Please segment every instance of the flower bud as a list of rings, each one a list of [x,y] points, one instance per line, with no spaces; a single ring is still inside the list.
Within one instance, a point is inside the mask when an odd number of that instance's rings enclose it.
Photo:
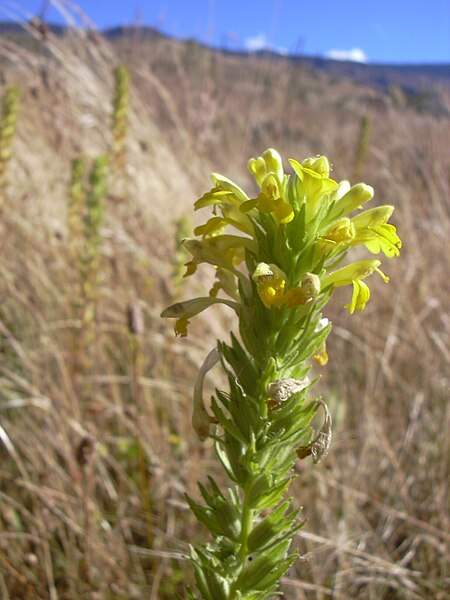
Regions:
[[[328,159],[324,156],[320,156],[316,157],[311,157],[302,162],[302,166],[316,172],[317,173],[322,176],[328,177],[330,172],[330,165]]]
[[[346,215],[350,213],[372,198],[374,194],[374,191],[372,187],[363,183],[358,183],[350,188],[348,192],[344,194],[341,198],[337,199],[332,207],[328,216],[330,220]]]
[[[270,148],[264,152],[262,156],[265,162],[267,171],[269,173],[273,173],[277,176],[280,181],[282,181],[284,176],[282,161],[281,157],[277,150]]]
[[[281,183],[283,181],[284,175],[281,156],[275,149],[269,148],[259,157],[257,159],[253,158],[248,161],[248,169],[253,175],[258,185],[261,187],[263,182],[268,174],[274,174]]]
[[[263,181],[267,174],[267,169],[265,161],[262,157],[258,157],[257,159],[253,158],[249,160],[248,165],[248,169],[252,174],[255,178],[258,185],[261,186]]]

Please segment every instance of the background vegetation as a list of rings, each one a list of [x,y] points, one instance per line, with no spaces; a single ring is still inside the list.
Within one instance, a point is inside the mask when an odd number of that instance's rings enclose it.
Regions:
[[[144,598],[165,600],[180,595],[191,575],[185,558],[188,542],[205,536],[185,506],[184,491],[196,496],[195,482],[217,468],[210,444],[201,445],[190,427],[192,383],[198,368],[217,337],[227,337],[231,316],[219,310],[192,323],[190,338],[175,341],[170,325],[159,318],[160,309],[184,293],[179,273],[184,259],[175,242],[189,231],[192,202],[209,187],[209,172],[215,169],[247,187],[246,161],[272,145],[285,156],[299,159],[324,152],[334,164],[334,179],[363,180],[376,188],[375,202],[396,204],[394,219],[404,246],[401,258],[386,267],[392,284],[372,281],[372,298],[365,312],[349,318],[341,308],[345,301],[335,303],[329,357],[320,388],[334,412],[334,440],[330,456],[319,467],[305,467],[293,489],[308,521],[295,540],[303,555],[282,583],[287,599],[445,599],[449,584],[448,535],[449,413],[448,409],[450,320],[448,310],[450,160],[448,152],[450,90],[442,83],[424,94],[434,102],[413,103],[398,85],[383,91],[282,57],[230,55],[136,31],[107,40],[96,34],[71,30],[60,38],[35,23],[25,35],[3,35],[0,42],[0,74],[3,99],[12,84],[21,89],[20,111],[11,159],[2,153],[2,205],[0,223],[0,594],[5,599]],[[118,85],[117,65],[126,64],[131,80],[129,104],[117,101]],[[128,113],[127,121],[113,119],[113,105]]]

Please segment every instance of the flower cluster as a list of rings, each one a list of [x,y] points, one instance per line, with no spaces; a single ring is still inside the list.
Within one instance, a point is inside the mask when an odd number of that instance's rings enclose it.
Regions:
[[[387,283],[387,278],[380,269],[380,260],[374,258],[356,262],[337,268],[351,247],[363,245],[374,255],[382,252],[388,257],[398,256],[401,243],[394,226],[388,222],[395,208],[389,204],[354,213],[373,198],[373,187],[362,183],[351,186],[348,181],[337,182],[330,178],[330,164],[325,156],[309,158],[300,163],[292,159],[293,177],[284,173],[281,157],[275,149],[267,149],[260,158],[250,160],[248,166],[261,191],[252,199],[237,185],[222,175],[214,173],[212,177],[214,187],[195,203],[195,210],[212,206],[214,215],[204,224],[196,228],[194,233],[203,239],[186,239],[183,244],[193,258],[187,265],[187,275],[192,275],[200,263],[209,263],[216,268],[216,281],[208,298],[198,298],[178,303],[164,311],[163,316],[176,318],[175,332],[182,336],[186,336],[189,319],[214,303],[223,302],[238,312],[244,306],[249,306],[254,282],[259,299],[265,308],[276,310],[284,306],[294,308],[324,296],[335,287],[353,285],[352,299],[346,307],[351,312],[363,310],[370,296],[370,291],[364,279],[376,271]],[[247,274],[241,266],[244,261],[250,270]],[[232,300],[219,297],[221,291]]]

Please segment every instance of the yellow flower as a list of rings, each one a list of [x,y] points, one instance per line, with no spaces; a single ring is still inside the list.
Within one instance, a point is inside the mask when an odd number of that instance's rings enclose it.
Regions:
[[[387,283],[390,279],[378,268],[381,263],[379,260],[373,259],[353,263],[325,276],[322,280],[322,290],[331,285],[338,287],[353,284],[353,294],[351,303],[343,308],[349,308],[351,314],[356,310],[358,311],[363,310],[370,297],[370,292],[368,286],[360,281],[376,271],[383,279]]]
[[[325,343],[314,353],[313,357],[320,366],[325,366],[328,362],[328,356]]]
[[[326,240],[337,244],[350,241],[354,237],[355,233],[355,229],[353,224],[348,217],[344,217],[339,220],[331,227],[326,231],[322,237]]]
[[[399,256],[399,250],[402,246],[401,241],[396,233],[396,229],[394,225],[387,223],[395,208],[389,205],[384,205],[363,212],[352,219],[352,223],[355,227],[356,235],[351,245],[362,243],[374,254],[378,254],[382,251],[388,257]]]
[[[244,201],[248,200],[248,197],[242,189],[236,184],[227,178],[217,173],[212,173],[211,177],[214,184],[214,186],[210,191],[206,193],[194,203],[194,209],[197,210],[212,205],[224,203],[239,206]]]
[[[270,148],[265,151],[261,157],[250,159],[248,163],[248,170],[253,174],[258,185],[262,187],[263,182],[268,174],[273,174],[277,177],[279,181],[283,181],[284,175],[281,156],[275,149]]]
[[[221,234],[226,226],[230,225],[243,232],[252,236],[254,235],[254,231],[252,223],[248,216],[244,215],[239,209],[232,205],[220,204],[219,208],[222,213],[222,216],[215,216],[211,218],[205,223],[195,228],[194,232],[197,236],[201,235],[203,238],[208,237],[212,237]]]
[[[329,177],[330,166],[328,160],[323,156],[318,156],[320,157],[307,159],[301,164],[294,159],[290,159],[289,161],[298,177],[298,193],[306,198],[307,205],[314,215],[318,200],[323,196],[332,192],[338,188],[338,183]]]
[[[209,295],[213,297],[217,297],[218,293],[221,289],[232,298],[238,302],[240,301],[238,289],[235,276],[229,271],[222,268],[217,268],[216,275],[216,279],[217,279],[210,290]]]
[[[337,248],[335,247],[347,247],[355,236],[355,227],[349,218],[345,217],[335,222],[323,235],[319,236],[317,243],[317,252],[321,255]]]
[[[174,328],[175,334],[180,336],[181,337],[186,337],[187,335],[187,329],[189,322],[188,318],[185,316],[176,320],[176,322]]]
[[[239,209],[244,213],[249,211],[256,207],[263,213],[271,213],[279,223],[283,224],[288,223],[294,218],[294,212],[290,204],[283,199],[283,195],[282,184],[276,175],[272,174],[268,174],[262,184],[262,192],[255,198],[242,203]]]
[[[257,285],[259,295],[263,303],[266,308],[270,308],[273,306],[277,307],[282,305],[284,301],[285,280],[279,278],[275,278],[270,281],[265,281]]]
[[[194,266],[204,262],[233,271],[235,271],[235,265],[240,261],[234,260],[237,257],[242,257],[242,252],[246,249],[256,253],[257,249],[256,241],[242,236],[222,234],[201,240],[193,239],[187,239],[183,241],[183,245],[193,257],[192,261],[188,263],[189,273],[195,272]]]
[[[254,228],[251,219],[247,215],[243,214],[239,208],[232,205],[226,204],[219,206],[223,216],[226,220],[229,225],[233,226],[239,230],[253,237],[254,235]]]
[[[302,277],[300,286],[289,289],[284,296],[283,303],[286,303],[289,308],[300,305],[303,305],[319,295],[321,288],[321,283],[318,275],[311,273],[305,273]]]
[[[186,270],[186,271],[183,276],[183,277],[187,277],[192,275],[196,272],[198,264],[198,262],[194,260],[191,260],[185,264]]]
[[[293,308],[294,306],[305,305],[308,299],[304,291],[299,287],[295,287],[288,290],[284,295],[282,303],[286,303],[289,308]]]
[[[344,308],[349,308],[350,315],[357,311],[362,311],[364,308],[370,297],[370,289],[364,282],[359,280],[360,281],[353,281],[353,292],[352,299],[350,304],[344,306]]]
[[[330,173],[331,167],[328,160],[326,156],[318,156],[314,157],[310,157],[304,160],[302,164],[302,168],[307,168],[321,176],[328,178]]]
[[[386,283],[388,279],[379,268],[381,261],[374,259],[369,259],[352,263],[329,274],[322,278],[322,289],[324,289],[330,285],[339,286],[349,285],[353,283],[353,281],[358,281],[367,277],[375,271],[381,275]]]
[[[257,289],[259,297],[266,308],[277,307],[284,303],[284,293],[286,282],[286,277],[282,270],[273,264],[259,263],[257,267],[252,275],[252,279],[257,283]]]
[[[198,236],[208,237],[217,235],[222,233],[227,224],[227,220],[222,217],[216,216],[211,218],[204,224],[195,228],[193,233]]]
[[[212,173],[211,176],[213,182],[215,186],[227,191],[231,193],[235,198],[238,202],[242,202],[248,199],[247,194],[235,183],[226,177],[218,173]]]

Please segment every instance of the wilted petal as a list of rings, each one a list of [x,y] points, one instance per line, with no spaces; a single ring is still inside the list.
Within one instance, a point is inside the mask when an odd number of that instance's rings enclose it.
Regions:
[[[180,319],[183,317],[190,318],[200,313],[213,304],[222,303],[232,308],[237,312],[243,307],[236,302],[222,298],[204,297],[200,297],[194,299],[178,302],[165,309],[161,314],[161,318],[173,318]]]
[[[205,377],[209,370],[211,370],[218,361],[220,356],[217,349],[213,349],[206,358],[198,374],[194,387],[194,399],[192,421],[192,425],[200,440],[203,441],[208,437],[211,418],[206,409],[203,399],[203,385]]]
[[[306,446],[297,449],[297,454],[300,459],[306,458],[307,456],[312,455],[314,464],[320,463],[319,462],[328,455],[329,449],[331,445],[332,432],[331,428],[332,424],[331,414],[327,406],[323,400],[319,398],[318,402],[323,408],[325,412],[325,418],[322,426],[314,440]]]
[[[311,382],[307,376],[301,379],[295,379],[291,378],[283,379],[272,382],[268,385],[268,393],[271,401],[277,404],[285,401],[294,394],[299,392],[309,386]]]

